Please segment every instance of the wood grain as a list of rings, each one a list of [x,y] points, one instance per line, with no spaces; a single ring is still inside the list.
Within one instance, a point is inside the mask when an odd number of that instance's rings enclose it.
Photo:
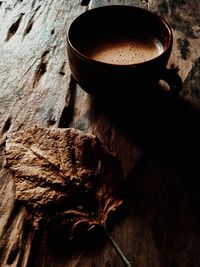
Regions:
[[[79,1],[75,1],[72,7],[64,1],[41,1],[34,0],[32,1],[14,1],[3,2],[0,9],[1,26],[0,33],[0,42],[1,46],[0,51],[1,55],[0,68],[1,73],[0,88],[1,99],[0,100],[0,109],[2,130],[5,131],[5,124],[9,125],[10,130],[18,130],[36,123],[40,125],[55,126],[59,123],[59,119],[67,98],[70,76],[67,62],[66,45],[66,33],[71,20],[84,10]]]
[[[102,111],[100,107],[95,102],[91,97],[78,86],[75,95],[74,115],[70,126],[89,132],[98,136],[101,141],[106,145],[114,152],[118,155],[122,162],[123,169],[125,177],[129,172],[130,170],[138,160],[142,153],[142,151],[135,141],[125,137],[123,133],[116,127],[113,124]],[[135,0],[125,1],[97,1],[91,0],[89,4],[89,9],[102,6],[114,4],[127,4],[147,8],[146,4],[143,2]],[[119,105],[119,109],[123,109],[123,105],[120,107]]]
[[[147,107],[147,111],[150,115],[146,117],[144,130],[146,134],[139,132],[147,146],[145,150],[150,155],[144,156],[137,165],[137,160],[141,158],[142,150],[135,141],[133,137],[130,139],[109,121],[107,117],[96,107],[92,99],[79,86],[76,92],[75,111],[71,126],[94,133],[121,158],[125,175],[129,174],[128,185],[130,189],[127,193],[128,203],[128,211],[125,217],[112,231],[112,235],[133,265],[138,266],[198,266],[200,260],[192,241],[199,242],[199,233],[197,220],[199,205],[196,207],[196,202],[187,189],[187,178],[174,167],[178,165],[176,157],[180,158],[180,165],[190,165],[194,157],[188,159],[194,152],[187,147],[197,145],[198,139],[197,134],[195,140],[191,145],[192,136],[187,128],[194,132],[198,128],[194,126],[199,122],[188,111],[188,107],[178,100],[164,99],[160,98]],[[184,100],[189,98],[189,104],[193,105],[199,100],[193,94],[191,98],[191,85],[195,81],[193,89],[199,91],[198,59],[200,52],[198,47],[199,39],[199,25],[197,13],[200,11],[198,7],[192,15],[194,8],[193,3],[181,1],[99,1],[91,0],[88,8],[92,8],[113,4],[130,4],[145,8],[162,16],[172,27],[174,38],[173,51],[167,68],[176,69],[185,82],[181,96]],[[123,266],[111,245],[107,242],[102,250],[98,250],[99,256],[90,255],[94,266]],[[90,266],[90,261],[83,252],[79,257],[79,266]],[[129,127],[137,128],[135,121],[129,121]],[[192,173],[189,166],[186,173]],[[187,97],[184,91],[188,90]],[[193,176],[192,181],[197,182]],[[152,114],[157,117],[152,119]],[[196,258],[196,263],[191,259]],[[191,71],[194,65],[195,70]],[[191,32],[195,32],[195,37]],[[194,5],[198,6],[196,1]],[[173,158],[172,162],[169,157]],[[190,121],[194,121],[191,125]]]
[[[200,8],[198,0],[179,1],[161,0],[109,0],[71,1],[9,0],[0,2],[0,51],[1,55],[0,64],[0,203],[0,266],[25,267],[47,267],[51,266],[62,267],[104,267],[120,267],[124,266],[108,239],[98,243],[98,238],[78,244],[67,242],[64,236],[51,236],[46,232],[35,232],[26,222],[26,210],[14,200],[14,187],[12,175],[5,167],[4,143],[7,133],[35,125],[45,127],[58,127],[65,128],[69,126],[94,134],[121,159],[127,186],[126,196],[127,208],[124,215],[113,228],[111,234],[133,266],[144,267],[196,267],[200,266],[200,258],[198,249],[200,241],[199,220],[199,160],[194,156],[200,150],[199,133],[200,82],[199,61],[200,56],[199,43],[200,36],[199,19]],[[176,69],[182,78],[184,85],[180,98],[172,99],[164,94],[154,100],[147,102],[147,116],[138,124],[134,116],[128,116],[127,127],[138,133],[141,142],[133,135],[127,135],[127,132],[117,126],[91,97],[79,87],[71,77],[67,61],[66,42],[66,32],[73,18],[88,8],[112,4],[128,4],[146,8],[164,17],[172,28],[174,36],[173,50],[168,67]],[[123,116],[120,120],[127,119]]]
[[[35,125],[41,126],[56,127],[59,123],[63,109],[67,106],[70,93],[69,87],[70,81],[70,74],[67,62],[66,47],[66,33],[70,23],[76,16],[85,10],[85,7],[81,6],[81,1],[73,1],[73,5],[68,5],[67,1],[40,1],[38,0],[26,1],[11,0],[11,1],[0,1],[0,20],[1,24],[0,33],[0,52],[1,56],[0,63],[0,137],[1,151],[0,156],[1,160],[0,199],[0,266],[27,266],[33,238],[34,232],[26,226],[24,220],[26,216],[25,210],[18,207],[14,199],[14,186],[11,173],[5,168],[4,141],[8,132],[15,131]]]

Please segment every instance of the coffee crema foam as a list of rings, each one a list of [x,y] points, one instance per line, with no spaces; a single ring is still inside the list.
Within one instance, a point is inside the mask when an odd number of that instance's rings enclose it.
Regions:
[[[148,61],[160,55],[163,51],[163,47],[161,43],[158,39],[149,37],[144,39],[134,39],[114,40],[98,41],[98,44],[94,44],[91,49],[88,53],[88,56],[94,60],[106,63],[120,65],[127,65],[140,63]]]

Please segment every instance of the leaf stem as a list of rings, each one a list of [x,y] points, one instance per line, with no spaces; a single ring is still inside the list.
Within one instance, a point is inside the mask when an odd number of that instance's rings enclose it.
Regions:
[[[132,267],[131,263],[130,263],[120,248],[112,237],[106,229],[104,227],[104,230],[109,240],[118,254],[125,265],[127,267]]]

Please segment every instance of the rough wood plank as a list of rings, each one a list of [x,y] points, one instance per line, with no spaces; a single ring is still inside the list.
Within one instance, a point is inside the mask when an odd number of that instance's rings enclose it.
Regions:
[[[89,8],[91,9],[97,7],[108,5],[130,5],[148,9],[149,1],[137,0],[110,0],[112,1],[104,0],[99,1],[93,0],[91,0],[89,4]]]
[[[130,175],[130,190],[127,194],[129,206],[126,216],[112,231],[112,235],[134,266],[153,266],[157,267],[164,266],[199,266],[200,259],[193,243],[199,244],[198,214],[199,206],[192,196],[192,190],[196,197],[198,194],[195,189],[187,190],[187,183],[183,182],[184,176],[173,169],[168,163],[163,163],[159,158],[159,153],[156,160],[153,155],[146,157]],[[189,99],[191,105],[199,102],[199,59],[200,54],[199,47],[199,6],[197,1],[168,1],[164,0],[156,1],[151,0],[143,1],[99,1],[91,0],[89,7],[93,8],[99,6],[114,4],[131,4],[148,9],[164,17],[172,27],[174,38],[173,52],[170,59],[168,67],[177,69],[185,84],[182,94],[183,99]],[[75,112],[71,125],[80,129],[94,133],[115,152],[117,152],[122,161],[125,174],[127,174],[141,156],[141,151],[135,142],[129,140],[94,106],[91,98],[79,87],[76,92]],[[167,138],[172,141],[168,136],[170,128],[177,124],[173,132],[176,139],[182,132],[176,128],[180,125],[183,131],[184,117],[188,123],[190,115],[182,107],[179,102],[170,104],[170,100],[168,103],[172,110],[169,116],[163,118],[171,119],[174,111],[176,115],[172,123],[163,123],[155,131],[147,128],[145,132],[149,137],[149,142],[155,143],[156,137],[160,141],[159,131],[167,130],[163,137],[163,141],[157,144],[161,149],[164,141],[163,151],[169,145],[169,150],[173,148]],[[94,256],[92,250],[89,260],[83,249],[78,258],[77,264],[84,266],[121,266],[121,262],[108,242],[98,251],[99,256]],[[153,145],[150,145],[150,155],[155,153]],[[177,143],[184,146],[184,137]],[[188,153],[183,149],[177,155]],[[191,94],[191,87],[194,83],[193,89],[196,93]],[[156,126],[148,121],[148,126],[152,127]],[[155,123],[160,124],[159,119],[155,119]],[[190,161],[187,156],[185,164]],[[157,107],[161,107],[162,104],[157,103]],[[166,102],[163,110],[168,106]],[[189,221],[194,222],[192,226]]]
[[[142,152],[136,142],[124,136],[122,132],[114,126],[112,122],[108,120],[108,119],[102,111],[101,108],[97,107],[90,96],[86,93],[78,86],[75,95],[75,99],[74,114],[73,119],[70,126],[89,132],[98,136],[101,141],[106,145],[114,152],[118,154],[122,161],[123,168],[125,177],[129,172],[130,170],[138,160],[141,156]],[[125,5],[126,4],[148,8],[144,1],[132,0],[118,1],[114,0],[110,1],[97,1],[91,0],[89,4],[89,9],[106,5],[117,4]]]
[[[173,51],[170,63],[169,61],[169,66],[173,65],[179,69],[179,72],[183,80],[185,80],[192,68],[195,62],[199,57],[200,52],[199,51],[200,32],[199,19],[198,15],[200,10],[198,0],[190,1],[175,1],[163,0],[161,1],[150,1],[150,9],[154,12],[165,18],[172,28],[174,36],[174,40]]]
[[[126,175],[138,160],[140,157],[142,152],[135,142],[126,138],[122,132],[113,125],[93,102],[90,96],[86,93],[78,86],[75,88],[73,80],[72,81],[72,87],[74,87],[72,96],[73,100],[71,109],[74,113],[71,121],[70,126],[86,132],[89,132],[98,136],[100,140],[119,156],[122,160],[123,168],[125,175]],[[66,244],[66,240],[58,238],[58,240],[51,242],[37,242],[38,250],[37,259],[34,266],[49,266],[50,262],[54,266],[86,266],[84,267],[93,266],[110,266],[123,267],[124,265],[108,240],[104,240],[103,245],[98,245],[98,239],[93,238],[89,244],[84,243],[81,245],[75,247],[71,244]],[[113,234],[122,249],[132,262],[134,262],[132,251],[132,246],[129,247],[132,241],[132,237],[127,243],[127,233],[126,228],[130,226],[130,222],[128,219],[126,222],[116,227]],[[63,112],[63,117],[62,122],[59,126],[65,128],[69,119]],[[136,236],[140,235],[141,229],[136,228],[136,231],[133,230],[133,235]],[[47,240],[46,232],[40,240]],[[101,1],[96,1],[97,5]],[[66,249],[71,245],[71,249]]]
[[[127,4],[142,7],[154,12],[159,15],[165,18],[172,28],[174,37],[174,44],[168,67],[176,69],[184,82],[185,79],[184,87],[181,96],[185,99],[189,100],[190,103],[198,107],[200,104],[198,89],[199,85],[199,75],[198,68],[199,46],[198,46],[200,37],[199,30],[199,23],[198,18],[199,8],[194,8],[199,6],[196,1],[191,2],[168,1],[164,0],[156,1],[151,0],[147,1],[140,1],[136,0],[126,1],[127,0],[99,1],[91,0],[89,6],[91,8],[107,5],[116,4]],[[71,125],[77,128],[88,131],[98,135],[105,144],[111,147],[112,150],[119,154],[122,159],[125,174],[127,174],[132,166],[130,163],[136,162],[141,155],[141,151],[134,141],[131,143],[121,136],[117,129],[114,130],[114,136],[113,134],[112,125],[108,126],[109,124],[102,114],[97,112],[96,118],[94,118],[94,111],[88,106],[91,106],[88,101],[90,101],[86,93],[85,93],[79,88],[76,94],[75,114]],[[117,145],[120,141],[118,140],[123,140],[124,144],[121,146]],[[125,146],[129,148],[128,152],[120,148]],[[125,160],[130,157],[130,161]],[[123,155],[123,152],[129,154]],[[194,85],[191,88],[190,84]],[[191,12],[195,9],[194,13]],[[180,25],[185,25],[184,27]]]
[[[100,140],[119,156],[122,162],[123,171],[125,176],[127,175],[142,155],[142,151],[135,141],[131,138],[129,138],[108,119],[101,108],[102,107],[97,106],[93,99],[78,86],[75,95],[74,116],[70,126],[89,132],[98,136]],[[130,261],[134,267],[135,259],[134,250],[137,250],[138,246],[134,247],[133,245],[138,236],[144,241],[147,230],[144,233],[137,219],[133,217],[130,219],[131,215],[129,213],[123,221],[116,225],[112,233],[114,238]],[[79,253],[77,264],[81,266],[111,266],[122,267],[124,266],[116,252],[111,245],[109,241],[106,241],[102,247],[98,247],[98,251],[94,250],[91,245],[89,251],[84,249]],[[92,8],[109,4],[128,4],[143,7],[147,6],[139,1],[90,1],[89,8]],[[142,248],[140,252],[142,257],[149,259],[142,250],[148,250],[152,243],[151,240],[152,238],[148,236],[148,240],[145,240],[145,243],[141,245]],[[69,260],[69,266],[73,266],[73,261]],[[143,266],[141,260],[141,265],[137,266]],[[146,264],[145,260],[142,261]],[[155,261],[157,261],[156,257]]]
[[[121,130],[114,126],[112,122],[106,116],[101,108],[101,107],[96,106],[96,104],[89,95],[82,90],[78,85],[77,88],[75,98],[74,116],[70,126],[93,134],[98,136],[99,139],[115,153],[119,156],[122,162],[123,169],[125,177],[129,172],[130,170],[138,160],[142,154],[141,150],[137,144],[132,138],[128,138]]]
[[[58,126],[63,110],[67,107],[70,93],[70,73],[67,61],[66,46],[66,32],[71,20],[86,9],[81,4],[81,0],[73,1],[73,4],[66,1],[54,1],[26,0],[22,1],[14,0],[0,1],[0,20],[1,24],[0,33],[0,52],[1,56],[0,63],[0,143],[1,147],[0,158],[1,171],[0,172],[0,266],[27,266],[29,259],[29,254],[32,249],[32,241],[34,238],[34,234],[30,228],[26,226],[24,221],[26,214],[23,209],[18,208],[14,200],[14,187],[11,173],[5,169],[4,142],[7,133],[35,125],[42,126],[54,127]]]
[[[1,53],[4,61],[0,60],[0,70],[2,81],[0,77],[0,96],[4,96],[0,100],[1,146],[0,163],[2,167],[0,183],[0,199],[4,201],[0,203],[0,266],[8,266],[54,266],[59,267],[70,266],[111,266],[120,267],[124,266],[109,242],[105,242],[97,247],[95,238],[86,248],[86,240],[83,245],[78,247],[66,242],[65,237],[51,240],[47,233],[32,233],[28,227],[24,224],[25,210],[15,205],[13,197],[13,183],[10,175],[4,168],[4,146],[3,142],[7,132],[26,127],[35,124],[54,127],[67,127],[71,119],[71,126],[96,134],[102,141],[121,157],[125,175],[129,172],[141,156],[141,149],[110,122],[98,107],[94,106],[92,100],[81,88],[77,89],[67,70],[67,64],[63,64],[63,56],[66,60],[66,50],[64,38],[60,31],[64,33],[63,16],[65,27],[69,25],[69,17],[73,17],[83,10],[80,6],[80,1],[67,1],[18,1],[11,0],[0,3],[0,17],[3,22],[1,41]],[[125,217],[113,228],[112,235],[132,263],[140,267],[153,266],[157,267],[168,266],[187,267],[200,265],[198,246],[200,238],[199,229],[199,184],[193,173],[180,175],[165,163],[156,161],[152,156],[145,157],[129,176],[130,182],[127,194],[129,206]],[[115,3],[141,5],[164,16],[172,25],[175,36],[174,48],[169,67],[173,64],[180,69],[179,73],[185,81],[184,89],[188,93],[182,96],[198,106],[199,102],[199,57],[200,52],[198,48],[199,36],[199,8],[198,1],[130,1],[93,1],[89,3],[91,8],[98,5]],[[53,17],[56,25],[61,25],[57,33],[56,41],[50,37],[56,35],[52,22]],[[40,30],[48,41],[43,43],[43,35],[37,38],[42,20],[46,26]],[[34,46],[37,42],[37,49],[31,48],[25,40],[32,34],[28,42]],[[35,12],[35,20],[33,24],[31,19]],[[14,43],[15,37],[17,42],[16,49]],[[69,82],[71,91],[67,91]],[[51,34],[45,35],[51,29]],[[32,52],[34,57],[28,57]],[[35,22],[38,30],[34,29]],[[74,111],[74,115],[67,114]],[[54,42],[58,45],[55,49]],[[188,180],[183,180],[188,175]],[[26,7],[30,12],[26,13]],[[26,49],[22,49],[26,43]],[[48,48],[49,52],[44,53]]]
[[[0,121],[2,127],[2,131],[7,131],[9,127],[12,130],[18,130],[24,127],[30,126],[36,123],[41,126],[48,125],[46,126],[58,125],[60,116],[65,105],[65,101],[70,80],[66,50],[66,34],[70,21],[80,13],[85,8],[80,6],[80,0],[74,1],[72,6],[64,1],[39,1],[35,0],[29,1],[12,1],[2,2],[0,9],[0,19],[1,23],[0,36],[0,51],[1,55],[0,68],[1,77],[0,82]]]

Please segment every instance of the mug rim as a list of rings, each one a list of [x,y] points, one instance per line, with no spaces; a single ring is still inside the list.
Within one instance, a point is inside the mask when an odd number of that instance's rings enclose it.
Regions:
[[[153,12],[139,7],[128,5],[110,5],[106,6],[102,6],[94,8],[87,10],[75,18],[70,25],[70,26],[67,33],[67,42],[70,47],[71,47],[78,57],[87,62],[96,64],[100,65],[117,67],[121,68],[130,67],[135,67],[144,66],[148,64],[150,64],[158,60],[162,57],[172,49],[173,41],[173,35],[172,30],[168,23],[167,23],[165,19]],[[125,9],[133,9],[138,11],[139,12],[145,13],[149,16],[153,17],[162,23],[167,30],[169,38],[169,40],[165,49],[163,49],[163,52],[157,56],[149,60],[142,62],[130,64],[117,64],[99,61],[92,58],[88,56],[81,52],[77,49],[75,47],[70,39],[70,33],[72,30],[72,25],[83,17],[88,16],[88,14],[95,12],[99,12],[104,9],[116,9],[114,8]]]

